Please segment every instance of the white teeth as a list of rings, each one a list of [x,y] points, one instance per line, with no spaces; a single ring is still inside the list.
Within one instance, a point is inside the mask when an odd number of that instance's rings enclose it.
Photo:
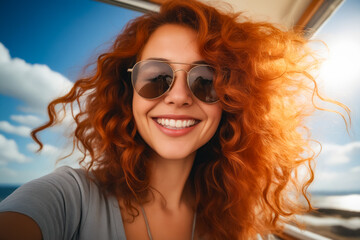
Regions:
[[[196,121],[194,119],[188,120],[179,120],[163,118],[157,118],[156,120],[158,124],[159,124],[167,128],[172,129],[180,129],[190,127],[194,125],[195,125]]]
[[[187,125],[188,121],[182,121],[181,126],[181,127],[185,128]],[[179,125],[179,127],[180,127],[180,126]]]
[[[170,127],[175,127],[176,126],[175,121],[174,119],[170,119],[169,123]]]
[[[182,125],[183,121],[179,120],[176,120],[176,128],[178,128],[182,127]]]

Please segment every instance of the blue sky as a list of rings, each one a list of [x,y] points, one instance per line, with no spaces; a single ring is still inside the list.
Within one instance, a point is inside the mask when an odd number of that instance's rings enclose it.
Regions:
[[[35,147],[29,135],[30,129],[47,120],[45,112],[47,102],[68,90],[80,74],[86,64],[91,63],[99,53],[108,48],[115,37],[129,20],[140,15],[140,13],[92,0],[76,0],[30,1],[23,0],[19,1],[0,1],[0,169],[0,184],[20,184],[43,175],[52,171],[57,158],[64,155],[69,149],[63,136],[66,126],[58,127],[41,134],[41,138],[46,145],[41,155],[32,153]],[[360,128],[359,124],[360,112],[360,100],[357,95],[360,91],[360,74],[357,58],[360,54],[360,30],[356,24],[360,22],[360,2],[355,0],[347,0],[343,5],[321,29],[315,38],[324,40],[330,48],[329,58],[320,77],[320,86],[326,94],[346,104],[352,109],[353,127],[349,136],[340,117],[329,113],[318,113],[309,121],[314,137],[323,143],[323,149],[317,165],[317,177],[312,190],[335,191],[360,191]],[[75,156],[61,164],[70,164],[76,160]]]

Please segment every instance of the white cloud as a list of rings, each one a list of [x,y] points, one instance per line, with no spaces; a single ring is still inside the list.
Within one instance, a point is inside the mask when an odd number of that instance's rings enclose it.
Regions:
[[[316,171],[315,175],[315,179],[313,183],[310,187],[311,191],[324,191],[335,192],[339,191],[341,192],[345,192],[360,191],[360,186],[359,184],[360,180],[360,176],[358,172],[351,171],[351,169],[340,170],[332,169],[321,169]]]
[[[25,137],[29,137],[30,135],[31,130],[29,127],[23,126],[15,126],[6,121],[0,121],[0,130],[9,133],[14,134]]]
[[[10,119],[18,123],[28,126],[32,127],[36,127],[43,123],[44,121],[38,117],[34,115],[12,115],[11,114]]]
[[[8,49],[0,42],[0,94],[10,96],[22,100],[26,105],[24,109],[29,112],[44,113],[47,105],[51,100],[62,95],[72,87],[73,83],[59,73],[52,71],[47,65],[37,64],[30,64],[21,59],[15,58],[11,58]]]
[[[0,134],[0,162],[4,163],[11,162],[17,162],[22,163],[30,161],[30,158],[29,158],[21,153],[19,152],[18,147],[15,141],[11,139],[7,139],[7,138]]]
[[[353,167],[350,171],[356,173],[360,173],[360,166],[355,166],[357,167]]]
[[[356,142],[352,142],[344,145],[330,144],[323,144],[322,146],[321,159],[323,159],[325,164],[332,165],[339,165],[349,163],[351,160],[353,155],[356,155],[357,151],[360,155],[360,142],[358,141]]]
[[[70,145],[64,146],[60,148],[54,146],[49,144],[44,144],[42,149],[38,154],[40,158],[46,158],[48,163],[49,162],[54,162],[66,156],[72,152],[72,146]],[[71,156],[61,160],[61,161],[57,163],[58,165],[56,166],[66,165],[70,166],[74,168],[78,168],[79,166],[78,160],[82,158],[84,156],[83,155],[79,150],[75,149]],[[38,145],[34,143],[29,143],[31,144],[27,144],[26,148],[31,152],[35,153],[38,149]],[[85,158],[85,162],[89,162],[89,157]]]
[[[11,58],[10,55],[9,51],[5,47],[1,42],[0,45],[0,64],[7,62],[9,62]]]
[[[52,145],[48,144],[44,144],[43,147],[42,151],[41,149],[40,155],[43,155],[52,159],[56,159],[59,158],[61,153],[59,148],[56,147]],[[34,143],[29,143],[31,144],[27,144],[27,146],[26,146],[28,150],[35,153],[38,149],[38,145]]]
[[[17,172],[11,169],[5,167],[1,167],[0,170],[0,174],[1,178],[17,177],[16,176],[18,175]]]
[[[360,191],[360,174],[359,176],[360,168],[360,162],[358,161],[360,158],[360,141],[355,141],[344,145],[332,144],[327,143],[322,145],[323,147],[322,151],[317,162],[314,184],[310,187],[314,191]]]
[[[323,181],[324,183],[328,183],[332,181],[336,181],[340,177],[341,173],[332,171],[323,171],[318,174],[318,175],[322,182]]]

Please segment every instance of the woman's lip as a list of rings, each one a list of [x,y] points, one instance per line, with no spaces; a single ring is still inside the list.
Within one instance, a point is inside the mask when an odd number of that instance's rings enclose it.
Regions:
[[[193,117],[188,115],[161,115],[153,117],[152,116],[153,119],[164,118],[178,120],[194,120],[199,121],[199,119]]]
[[[161,132],[168,136],[173,137],[179,137],[185,135],[189,133],[197,126],[198,122],[196,124],[189,127],[180,128],[178,129],[174,129],[166,128],[166,127],[162,125],[157,122],[157,118],[153,118],[153,120],[155,124]],[[176,118],[177,119],[190,119],[188,118]],[[176,119],[174,118],[172,118],[172,119]],[[163,118],[165,118],[164,116]],[[193,119],[192,117],[191,119]]]

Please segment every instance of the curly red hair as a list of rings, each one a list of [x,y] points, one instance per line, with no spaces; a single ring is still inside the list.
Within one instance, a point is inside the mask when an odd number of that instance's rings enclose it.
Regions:
[[[315,108],[314,97],[322,99],[318,94],[315,80],[310,73],[317,62],[313,57],[312,51],[307,48],[308,41],[296,33],[283,31],[267,23],[258,23],[242,20],[240,14],[230,13],[224,14],[212,7],[193,0],[189,1],[173,0],[163,4],[159,13],[146,14],[131,21],[117,38],[110,50],[98,57],[96,71],[89,76],[78,80],[68,94],[53,101],[48,105],[49,122],[33,131],[32,135],[42,148],[42,144],[37,137],[37,133],[57,123],[59,117],[54,107],[78,104],[81,111],[74,116],[76,127],[73,137],[74,145],[84,153],[84,158],[80,161],[95,177],[105,191],[123,200],[126,208],[135,218],[138,213],[133,203],[143,203],[150,192],[149,175],[146,158],[149,148],[138,133],[132,112],[132,102],[133,90],[128,69],[134,65],[151,34],[159,27],[165,24],[179,24],[197,30],[201,56],[220,73],[215,81],[215,88],[223,109],[222,120],[214,137],[198,151],[189,179],[196,201],[198,235],[214,239],[250,239],[258,233],[263,235],[272,232],[280,232],[282,223],[292,216],[312,209],[308,197],[307,188],[313,180],[313,162],[316,154],[312,151],[304,120]],[[298,179],[298,171],[300,166],[306,166],[308,173],[305,180]],[[308,201],[305,206],[299,202],[299,196]],[[85,103],[81,105],[81,99],[85,96]],[[335,101],[347,111],[346,107]],[[89,155],[90,161],[84,161]]]

